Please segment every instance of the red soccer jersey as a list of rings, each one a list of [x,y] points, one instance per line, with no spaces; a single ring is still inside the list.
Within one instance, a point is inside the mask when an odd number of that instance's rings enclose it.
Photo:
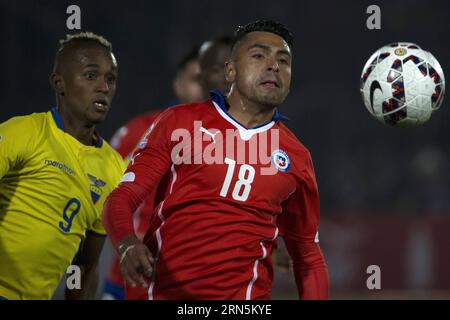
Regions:
[[[328,281],[325,263],[318,244],[319,202],[314,170],[309,152],[281,122],[277,111],[272,121],[256,128],[246,129],[227,113],[224,97],[215,93],[208,102],[173,107],[162,113],[142,142],[119,186],[110,196],[105,207],[104,222],[114,244],[133,232],[129,215],[155,187],[167,172],[171,173],[168,193],[153,214],[145,241],[155,257],[154,272],[148,293],[150,299],[269,299],[274,271],[270,256],[278,234],[283,237],[294,264],[294,271],[301,298],[328,298]]]

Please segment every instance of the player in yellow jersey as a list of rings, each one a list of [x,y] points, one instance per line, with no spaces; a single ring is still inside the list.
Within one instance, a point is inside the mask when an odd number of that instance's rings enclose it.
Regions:
[[[70,264],[79,266],[81,271],[81,289],[66,290],[66,299],[93,298],[96,291],[98,259],[103,246],[105,233],[101,220],[102,207],[107,195],[116,187],[125,168],[121,157],[95,132],[95,126],[105,120],[116,90],[117,66],[110,43],[101,36],[85,32],[69,36],[60,42],[61,46],[56,55],[54,69],[50,79],[56,93],[56,107],[45,113],[35,113],[26,116],[14,117],[0,125],[0,299],[50,299]]]

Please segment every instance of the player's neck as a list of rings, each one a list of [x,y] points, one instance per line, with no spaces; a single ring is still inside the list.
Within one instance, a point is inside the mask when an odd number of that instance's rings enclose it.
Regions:
[[[64,126],[65,131],[76,139],[81,143],[85,145],[92,146],[94,143],[94,136],[95,126],[88,126],[84,123],[78,119],[64,108],[63,109],[59,108],[59,112],[61,116]]]
[[[273,117],[275,111],[275,107],[263,106],[247,99],[240,94],[235,91],[237,90],[232,90],[228,96],[227,101],[229,105],[228,113],[235,119],[240,123],[247,128],[252,128],[269,122]]]

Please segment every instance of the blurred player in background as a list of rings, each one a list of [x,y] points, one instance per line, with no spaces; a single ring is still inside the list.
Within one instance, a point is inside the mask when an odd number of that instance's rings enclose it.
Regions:
[[[177,67],[176,73],[173,83],[173,91],[176,99],[169,104],[171,105],[190,103],[202,100],[202,90],[199,83],[200,68],[198,58],[198,47],[195,47],[185,56],[181,60]],[[135,117],[118,130],[111,140],[111,144],[121,155],[125,159],[130,156],[147,130],[161,111],[159,110],[149,112],[145,114]],[[103,299],[113,299],[117,300],[130,299],[147,299],[147,290],[138,287],[134,288],[127,286],[125,291],[125,282],[121,274],[120,269],[119,258],[115,254],[104,286]],[[144,203],[139,207],[134,216],[134,220],[135,230],[138,237],[142,238],[149,227],[149,223],[155,204],[155,200],[156,192],[148,197]]]
[[[124,160],[95,132],[95,126],[105,120],[115,94],[118,69],[111,45],[105,38],[91,33],[84,32],[61,39],[50,79],[56,94],[56,107],[45,113],[34,113],[30,115],[14,117],[0,125],[0,297],[8,299],[51,299],[70,263],[79,266],[81,270],[81,289],[66,290],[66,299],[94,299],[98,280],[97,269],[98,259],[104,244],[105,235],[101,215],[104,202],[107,196],[116,186],[125,168]]]
[[[200,75],[200,82],[202,89],[203,99],[209,99],[210,91],[214,90],[218,90],[226,96],[230,90],[231,84],[226,80],[224,68],[225,64],[230,59],[232,41],[232,37],[227,36],[223,36],[212,40],[204,42],[201,46],[199,51]]]
[[[176,74],[172,84],[173,91],[175,95],[175,99],[168,105],[170,106],[182,103],[189,103],[202,100],[202,92],[199,83],[199,79],[200,68],[198,58],[198,48],[195,47],[183,57],[177,67]],[[154,110],[136,117],[132,119],[123,126],[115,133],[111,139],[111,145],[125,158],[130,155],[146,131],[162,110]]]
[[[174,107],[163,112],[154,123],[137,150],[118,188],[109,196],[104,208],[103,221],[112,242],[120,256],[121,270],[126,280],[133,286],[140,285],[148,290],[148,299],[270,299],[273,275],[271,255],[277,236],[281,235],[292,258],[299,297],[303,299],[328,299],[328,277],[327,268],[318,242],[319,202],[317,186],[310,153],[281,122],[283,118],[276,109],[286,98],[290,90],[292,55],[292,34],[282,25],[272,21],[258,21],[238,28],[233,41],[231,59],[226,68],[226,78],[232,85],[228,97],[214,91],[209,101]],[[155,189],[168,172],[171,176],[168,192],[155,210],[144,242],[136,236],[132,217],[136,209]],[[275,146],[270,143],[270,161],[266,163],[250,154],[239,160],[241,154],[251,148],[250,141],[260,141],[257,148],[262,148],[274,135],[280,138]],[[214,162],[210,162],[212,156],[211,149],[221,147],[226,153],[216,149]],[[230,146],[228,136],[231,132],[234,139]],[[173,138],[174,133],[182,137],[181,141]]]

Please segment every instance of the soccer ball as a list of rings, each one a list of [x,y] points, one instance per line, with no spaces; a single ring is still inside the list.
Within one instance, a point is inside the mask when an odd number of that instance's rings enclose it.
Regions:
[[[369,112],[381,122],[396,127],[413,127],[423,124],[430,118],[431,114],[441,106],[443,100],[445,88],[445,81],[443,72],[439,63],[431,53],[421,49],[418,45],[411,43],[393,43],[378,49],[369,59],[362,70],[360,91],[365,105]]]

